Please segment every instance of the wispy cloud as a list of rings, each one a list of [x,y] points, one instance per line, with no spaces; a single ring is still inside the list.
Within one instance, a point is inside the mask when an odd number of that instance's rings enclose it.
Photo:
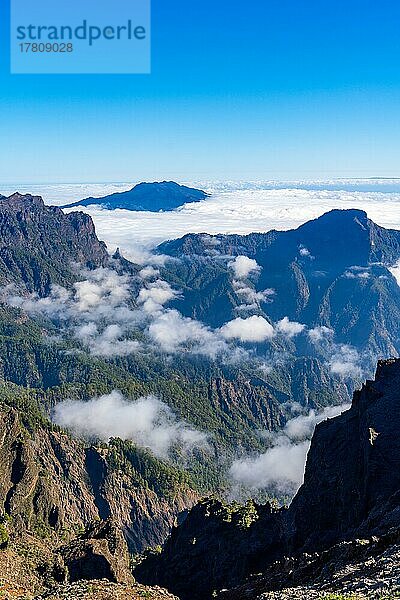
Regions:
[[[127,339],[127,334],[136,328],[142,317],[139,311],[133,309],[129,304],[132,297],[132,280],[125,274],[121,274],[110,268],[100,268],[91,271],[86,269],[81,270],[80,275],[83,279],[75,283],[71,290],[56,285],[52,286],[49,296],[43,298],[35,294],[25,294],[10,287],[4,289],[2,294],[3,298],[9,305],[19,308],[31,316],[44,316],[54,321],[68,334],[79,341],[90,350],[93,355],[107,357],[127,355],[139,349],[139,343],[133,340]]]
[[[349,408],[349,404],[327,408],[317,414],[313,409],[306,415],[300,415],[288,421],[285,427],[281,432],[274,434],[267,433],[271,446],[266,452],[255,457],[249,457],[236,460],[230,468],[230,474],[234,483],[244,486],[253,490],[266,490],[272,493],[280,493],[292,495],[297,491],[303,481],[306,459],[310,444],[310,440],[317,424],[325,420],[336,416]]]
[[[112,437],[118,437],[124,440],[130,440],[141,447],[150,449],[155,455],[161,458],[168,458],[172,449],[177,446],[185,452],[191,451],[195,448],[207,448],[207,436],[203,433],[192,428],[185,421],[179,420],[167,405],[154,396],[142,397],[135,401],[127,400],[119,391],[115,390],[109,394],[94,398],[86,402],[82,401],[66,400],[56,405],[53,411],[52,418],[53,422],[71,431],[74,435],[92,440],[97,439],[107,441]]]
[[[273,326],[263,317],[254,315],[247,318],[237,318],[225,324],[220,330],[222,337],[228,340],[236,339],[246,343],[263,342],[267,340],[272,339],[275,334]]]

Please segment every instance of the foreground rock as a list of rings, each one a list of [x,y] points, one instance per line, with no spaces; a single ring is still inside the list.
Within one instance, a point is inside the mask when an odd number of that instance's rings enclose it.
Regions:
[[[73,583],[75,584],[59,586],[45,594],[40,596],[36,596],[34,600],[144,600],[180,600],[159,587],[151,588],[135,584],[129,586],[114,584],[106,581],[94,580],[96,581]]]
[[[338,594],[349,595],[353,600],[367,598],[383,600],[398,597],[400,590],[400,529],[396,529],[379,538],[375,537],[347,542],[342,542],[325,552],[301,555],[300,557],[283,560],[271,565],[263,575],[253,577],[244,585],[232,590],[221,591],[217,598],[224,600],[308,599],[321,599],[326,595]]]
[[[173,531],[161,554],[148,557],[136,570],[136,577],[144,583],[163,585],[185,600],[205,600],[214,597],[217,590],[237,587],[253,573],[264,573],[264,592],[280,589],[293,583],[302,584],[305,580],[311,585],[321,577],[331,581],[333,574],[360,560],[357,543],[353,547],[351,540],[370,537],[369,549],[376,542],[381,553],[391,546],[390,553],[397,558],[399,538],[390,538],[389,530],[400,527],[400,359],[379,362],[375,381],[368,381],[359,392],[355,393],[351,409],[337,417],[317,426],[308,457],[304,483],[288,509],[275,510],[271,507],[249,506],[249,514],[241,515],[237,510],[212,500],[195,507],[182,525]],[[257,598],[242,591],[235,599]],[[350,545],[334,549],[338,543],[348,541]],[[343,553],[345,561],[340,563],[334,558]],[[271,565],[278,560],[277,577]],[[374,582],[379,579],[377,573],[371,575]],[[343,581],[337,589],[344,589]],[[321,554],[311,558],[317,552]]]
[[[72,541],[68,546],[62,548],[60,552],[62,562],[65,566],[68,579],[72,582],[83,580],[102,579],[117,583],[131,583],[133,579],[130,569],[128,553],[126,543],[121,532],[110,519],[105,522],[95,523],[88,528],[82,537]]]

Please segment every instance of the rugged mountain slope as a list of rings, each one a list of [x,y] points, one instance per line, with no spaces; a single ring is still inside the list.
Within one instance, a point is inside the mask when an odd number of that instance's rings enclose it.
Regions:
[[[48,536],[64,534],[67,538],[75,531],[96,519],[107,519],[112,516],[115,523],[124,532],[132,553],[158,544],[164,539],[179,513],[195,501],[196,495],[190,488],[187,476],[170,465],[157,460],[147,452],[136,448],[128,442],[115,440],[108,445],[88,446],[45,424],[39,424],[40,416],[30,418],[28,425],[31,431],[24,426],[18,413],[14,408],[3,407],[0,417],[0,467],[1,473],[0,496],[0,512],[12,516],[13,526],[18,530],[41,531]],[[7,398],[7,403],[17,405],[18,401],[13,402],[12,395],[25,393],[12,388]],[[28,397],[24,406],[27,413],[32,410]],[[36,419],[38,423],[32,426]]]
[[[229,454],[233,449],[254,450],[263,448],[256,430],[267,427],[278,429],[287,417],[283,404],[293,398],[303,404],[319,407],[332,402],[332,390],[336,402],[348,398],[345,384],[335,381],[317,365],[310,367],[310,371],[299,363],[277,370],[273,379],[262,379],[246,366],[235,368],[190,356],[177,356],[173,363],[159,353],[108,360],[91,357],[74,339],[68,339],[65,344],[59,337],[59,328],[47,320],[31,317],[2,303],[0,307],[0,375],[4,380],[48,391],[54,402],[65,396],[86,399],[96,393],[105,393],[117,388],[132,396],[149,393],[157,393],[181,416],[213,435],[219,447]],[[39,197],[14,195],[0,202],[0,213],[3,223],[0,233],[0,275],[5,283],[16,282],[22,290],[36,291],[42,296],[48,295],[51,284],[60,284],[70,289],[76,281],[83,278],[81,265],[93,267],[109,264],[105,245],[97,240],[91,218],[81,213],[63,214],[59,208],[45,206]],[[121,269],[136,281],[139,267],[120,258]],[[7,260],[2,267],[1,252]],[[296,383],[299,377],[303,379],[304,385]]]
[[[83,580],[104,579],[117,584],[131,585],[133,581],[129,563],[128,546],[132,552],[157,544],[162,540],[181,511],[195,501],[195,495],[190,489],[186,475],[127,442],[113,440],[109,445],[89,446],[77,441],[58,429],[51,426],[42,416],[29,391],[2,384],[0,391],[0,577],[2,586],[12,599],[25,594],[44,593],[58,582],[63,583],[66,591],[65,584]],[[116,586],[114,592],[145,594],[149,598],[158,598],[163,593],[138,587],[126,589]],[[94,598],[103,598],[108,587],[103,583]]]
[[[162,244],[157,251],[181,259],[172,263],[167,263],[162,276],[182,291],[182,296],[174,301],[175,306],[186,315],[195,317],[215,327],[238,316],[261,313],[274,322],[286,316],[293,321],[299,321],[311,327],[319,325],[334,329],[337,342],[349,344],[374,356],[390,356],[400,351],[400,288],[388,268],[394,266],[400,259],[400,232],[376,226],[362,210],[334,210],[294,230],[283,232],[272,231],[266,234],[234,235],[188,235],[181,239]],[[254,299],[248,309],[243,308],[243,297],[238,294],[234,273],[229,264],[235,256],[243,255],[255,260],[262,269],[258,278],[253,274],[245,279],[246,285],[255,292],[273,288],[276,294]]]
[[[150,211],[155,212],[172,210],[186,203],[195,202],[205,199],[208,195],[200,190],[180,185],[174,182],[164,182],[158,183],[141,183],[135,186],[131,190],[124,192],[116,193],[100,198],[89,198],[61,207],[68,208],[82,206],[99,205],[109,210],[122,209],[137,211]]]
[[[317,426],[308,457],[304,484],[293,501],[290,511],[294,518],[294,549],[317,549],[325,547],[339,539],[384,532],[391,526],[398,525],[400,513],[400,359],[379,363],[375,381],[368,381],[361,391],[355,392],[351,409],[338,417]]]
[[[75,279],[74,263],[79,263],[91,268],[104,265],[108,257],[105,244],[97,239],[91,218],[82,213],[72,213],[66,216],[59,208],[45,206],[43,200],[39,197],[15,193],[9,197],[0,199],[0,283],[23,283],[29,291],[35,291],[42,295],[48,294],[52,282],[64,285]]]
[[[136,571],[139,579],[149,583],[161,583],[178,594],[184,600],[191,598],[203,600],[211,598],[214,590],[235,586],[252,573],[264,572],[264,591],[286,585],[282,578],[274,581],[274,573],[285,571],[283,562],[275,568],[270,566],[273,562],[289,555],[300,557],[305,552],[309,553],[324,550],[341,541],[363,536],[385,536],[392,527],[400,527],[400,435],[400,360],[382,361],[378,366],[375,381],[368,381],[361,391],[355,393],[351,409],[339,416],[318,425],[309,452],[304,482],[289,508],[276,510],[269,506],[248,505],[246,509],[226,506],[212,500],[200,504],[193,509],[181,526],[174,530],[161,555],[149,557]],[[323,569],[323,558],[314,557],[318,564],[308,568],[309,580],[315,566],[315,574]],[[380,546],[381,551],[396,543],[397,538],[389,536]],[[302,578],[306,579],[307,572],[303,561]],[[356,553],[348,557],[349,561],[357,558]]]

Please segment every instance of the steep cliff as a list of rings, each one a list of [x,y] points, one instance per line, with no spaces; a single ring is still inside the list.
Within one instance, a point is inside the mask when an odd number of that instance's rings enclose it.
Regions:
[[[66,216],[59,207],[45,206],[41,197],[15,193],[7,198],[0,198],[0,283],[24,283],[29,291],[35,291],[42,295],[47,294],[51,283],[65,285],[76,278],[74,264],[79,263],[90,268],[98,267],[105,264],[108,256],[105,244],[97,239],[93,222],[89,216],[77,211]]]
[[[105,520],[112,516],[114,522],[124,533],[131,551],[139,551],[158,544],[165,538],[178,515],[195,501],[196,495],[183,480],[174,468],[163,464],[145,452],[128,443],[115,442],[103,447],[88,446],[49,426],[38,426],[31,432],[22,424],[18,412],[12,408],[2,407],[0,414],[0,513],[12,517],[13,532],[38,531],[50,537],[62,535],[66,539],[73,537],[77,531],[95,520]],[[153,472],[158,476],[157,486],[149,474]]]
[[[247,505],[247,509],[224,505],[212,499],[195,507],[180,527],[174,529],[161,554],[151,556],[135,571],[139,580],[149,583],[159,583],[177,593],[183,600],[211,598],[215,590],[237,585],[253,573],[264,572],[263,587],[264,591],[286,586],[295,580],[295,572],[300,582],[321,575],[327,565],[336,558],[332,571],[337,567],[338,555],[346,548],[350,549],[344,562],[358,561],[365,550],[365,556],[376,555],[399,543],[400,536],[387,533],[400,525],[400,359],[379,362],[375,381],[369,381],[354,395],[352,407],[341,415],[318,425],[313,437],[307,461],[304,482],[289,508],[274,509],[270,506]],[[323,552],[345,540],[352,540],[361,536],[371,538],[367,549],[357,550],[357,544],[312,557],[310,553]],[[254,597],[249,584],[249,594],[231,596],[227,593],[224,598]],[[377,536],[383,541],[376,548]],[[291,562],[283,557],[294,556]],[[273,561],[281,561],[272,567]]]

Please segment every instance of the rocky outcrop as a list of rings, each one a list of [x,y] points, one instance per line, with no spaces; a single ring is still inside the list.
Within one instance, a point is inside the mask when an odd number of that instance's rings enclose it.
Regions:
[[[35,596],[35,600],[144,600],[180,600],[159,587],[152,588],[138,584],[126,585],[116,584],[104,581],[94,580],[89,582],[81,582],[58,586],[43,595]],[[9,597],[14,599],[14,596]]]
[[[127,546],[120,529],[116,527],[112,520],[91,524],[86,530],[84,534],[59,550],[63,562],[67,570],[69,582],[84,580],[103,579],[116,583],[132,583],[133,579],[130,569]]]
[[[249,573],[261,571],[265,554],[272,559],[279,557],[285,540],[285,511],[279,510],[268,504],[264,506],[257,506],[250,502],[243,507],[235,504],[228,505],[217,500],[210,499],[203,501],[193,508],[188,517],[179,527],[174,528],[161,554],[152,554],[134,571],[137,579],[150,585],[158,584],[171,590],[184,600],[204,600],[210,598],[216,590],[233,586],[244,579]]]
[[[24,284],[29,291],[35,291],[43,295],[48,293],[50,285],[56,283],[65,285],[76,278],[74,264],[78,263],[89,268],[99,267],[106,264],[108,256],[105,244],[97,239],[92,219],[87,214],[75,212],[65,215],[59,207],[45,206],[41,197],[15,193],[9,197],[0,199],[0,280],[1,284],[13,282]]]
[[[272,599],[321,600],[326,597],[331,598],[340,592],[341,598],[349,596],[355,600],[374,599],[379,600],[397,598],[400,591],[400,529],[393,529],[383,536],[342,542],[323,552],[309,553],[279,561],[269,566],[265,573],[253,576],[244,584],[234,589],[221,591],[217,597],[223,600],[263,600]]]
[[[379,362],[375,381],[368,381],[360,391],[355,392],[351,409],[332,420],[326,421],[317,426],[308,457],[303,486],[294,499],[290,508],[295,533],[293,549],[313,549],[326,547],[340,539],[353,537],[360,534],[381,533],[400,521],[400,360]]]
[[[310,553],[323,552],[337,544],[360,537],[382,536],[384,540],[378,548],[399,544],[398,534],[387,534],[392,527],[400,527],[400,359],[379,362],[375,381],[369,381],[354,395],[352,407],[341,415],[318,425],[314,435],[308,457],[304,483],[288,509],[273,510],[270,506],[253,506],[240,526],[240,512],[212,500],[194,507],[182,525],[173,531],[160,555],[150,557],[136,569],[139,581],[161,584],[178,594],[183,600],[208,600],[216,590],[237,585],[252,573],[264,572],[264,590],[286,586],[295,569],[312,580],[312,572],[323,571],[331,559],[345,548],[356,548],[348,560],[357,560],[357,545],[343,546],[341,551],[334,550],[312,559]],[[293,556],[292,563],[286,559],[273,569],[273,561],[282,561],[285,556]],[[256,597],[256,596],[225,596],[228,598]],[[370,543],[378,543],[376,537]],[[281,574],[277,582],[276,573]]]
[[[168,466],[158,466],[156,459],[149,457],[146,467],[146,455],[135,455],[135,448],[126,442],[116,446],[89,447],[40,420],[26,429],[17,410],[3,405],[0,410],[0,581],[6,582],[10,592],[19,588],[30,593],[40,593],[56,583],[65,584],[86,580],[100,579],[129,587],[133,583],[128,548],[133,552],[160,544],[171,529],[181,511],[193,505],[197,498],[196,494],[183,484],[178,488],[171,488],[171,498],[151,488],[152,483],[146,480],[146,468],[151,469],[154,476]],[[124,447],[143,469],[143,473],[132,469],[123,453]]]

